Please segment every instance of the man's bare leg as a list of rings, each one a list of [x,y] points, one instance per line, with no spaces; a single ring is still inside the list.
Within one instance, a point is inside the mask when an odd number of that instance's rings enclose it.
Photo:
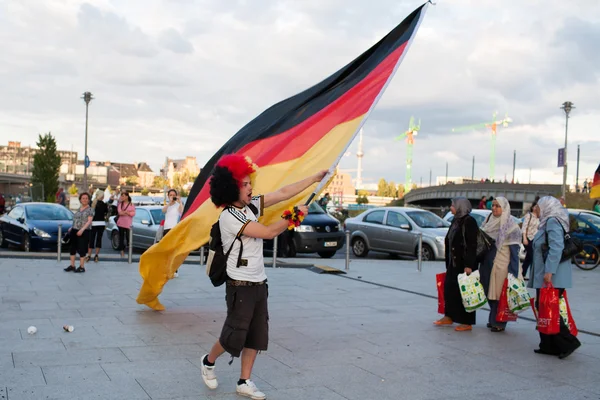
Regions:
[[[250,379],[252,371],[258,352],[257,350],[248,348],[244,348],[242,352],[241,363],[241,372],[240,379],[245,380]]]
[[[221,356],[225,351],[225,350],[221,345],[219,341],[217,341],[213,346],[209,354],[208,353],[207,361],[212,364],[214,364],[215,363],[217,358]]]

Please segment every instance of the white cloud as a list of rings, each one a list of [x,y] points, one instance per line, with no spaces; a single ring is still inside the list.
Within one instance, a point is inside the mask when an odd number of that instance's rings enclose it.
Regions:
[[[38,133],[52,131],[57,137],[61,148],[83,151],[84,105],[79,96],[85,91],[92,91],[96,98],[90,106],[90,157],[120,161],[146,160],[155,169],[166,157],[197,156],[201,165],[235,132],[269,106],[316,83],[361,54],[418,6],[418,2],[335,0],[269,0],[265,2],[201,0],[115,2],[110,0],[14,1],[0,0],[0,44],[4,54],[0,61],[0,139],[34,144]],[[597,131],[600,121],[600,77],[597,44],[600,39],[600,3],[594,0],[567,3],[557,0],[524,2],[515,0],[493,3],[470,0],[448,0],[431,7],[404,62],[365,128],[364,178],[375,182],[381,177],[398,182],[404,181],[406,143],[393,139],[405,130],[411,114],[423,121],[414,149],[413,181],[444,175],[447,161],[451,176],[470,176],[472,156],[476,157],[476,176],[487,176],[489,168],[490,136],[486,130],[451,133],[453,127],[488,121],[494,111],[508,112],[514,121],[509,128],[498,131],[496,178],[512,175],[512,152],[517,149],[517,173],[528,179],[530,167],[534,179],[560,180],[560,171],[556,167],[556,152],[564,140],[564,116],[558,106],[567,99],[575,103],[569,128],[569,176],[574,169],[577,143],[581,144],[580,176],[591,176],[596,167],[600,148]],[[342,158],[342,168],[356,169],[354,156]]]

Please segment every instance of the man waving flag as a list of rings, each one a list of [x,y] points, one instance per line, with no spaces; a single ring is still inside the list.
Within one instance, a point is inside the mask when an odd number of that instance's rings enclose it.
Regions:
[[[211,226],[218,218],[220,212],[210,200],[208,179],[216,163],[223,155],[236,153],[249,157],[261,170],[253,187],[257,193],[269,193],[287,184],[303,179],[324,169],[332,171],[377,103],[408,50],[428,5],[424,3],[376,44],[344,67],[321,82],[302,92],[272,106],[242,128],[209,160],[197,178],[188,197],[181,222],[166,236],[142,255],[140,262],[140,273],[145,280],[136,301],[157,310],[165,309],[157,299],[163,286],[183,262],[190,252],[207,243]],[[269,224],[281,215],[283,210],[319,194],[330,176],[326,176],[316,188],[311,187],[288,201],[267,209],[261,219],[262,223]]]

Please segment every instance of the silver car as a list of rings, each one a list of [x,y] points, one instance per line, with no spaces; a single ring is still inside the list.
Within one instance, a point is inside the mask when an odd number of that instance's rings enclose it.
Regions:
[[[132,222],[133,234],[133,240],[132,242],[133,248],[145,250],[151,247],[154,243],[157,231],[164,216],[162,212],[162,206],[136,206],[136,212]],[[107,224],[106,233],[114,250],[118,250],[119,240],[119,235],[118,228],[114,221],[114,216],[111,216]]]
[[[354,254],[359,257],[365,257],[369,251],[385,252],[394,255],[403,255],[418,256],[418,249],[419,233],[423,236],[422,260],[428,260],[445,259],[445,245],[444,241],[450,224],[433,213],[429,211],[414,208],[402,207],[382,207],[369,210],[358,216],[345,220],[345,226],[351,233],[351,244]]]

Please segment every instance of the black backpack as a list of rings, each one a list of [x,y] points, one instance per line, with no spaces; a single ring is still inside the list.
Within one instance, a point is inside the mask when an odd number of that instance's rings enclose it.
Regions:
[[[243,243],[240,236],[236,236],[230,247],[226,253],[224,252],[219,221],[217,221],[212,227],[210,232],[209,251],[206,267],[206,272],[215,288],[226,282],[228,278],[227,273],[227,260],[237,239],[240,244],[240,249],[236,265],[239,269],[243,251]],[[258,213],[258,209],[252,204],[247,205],[256,216]]]

